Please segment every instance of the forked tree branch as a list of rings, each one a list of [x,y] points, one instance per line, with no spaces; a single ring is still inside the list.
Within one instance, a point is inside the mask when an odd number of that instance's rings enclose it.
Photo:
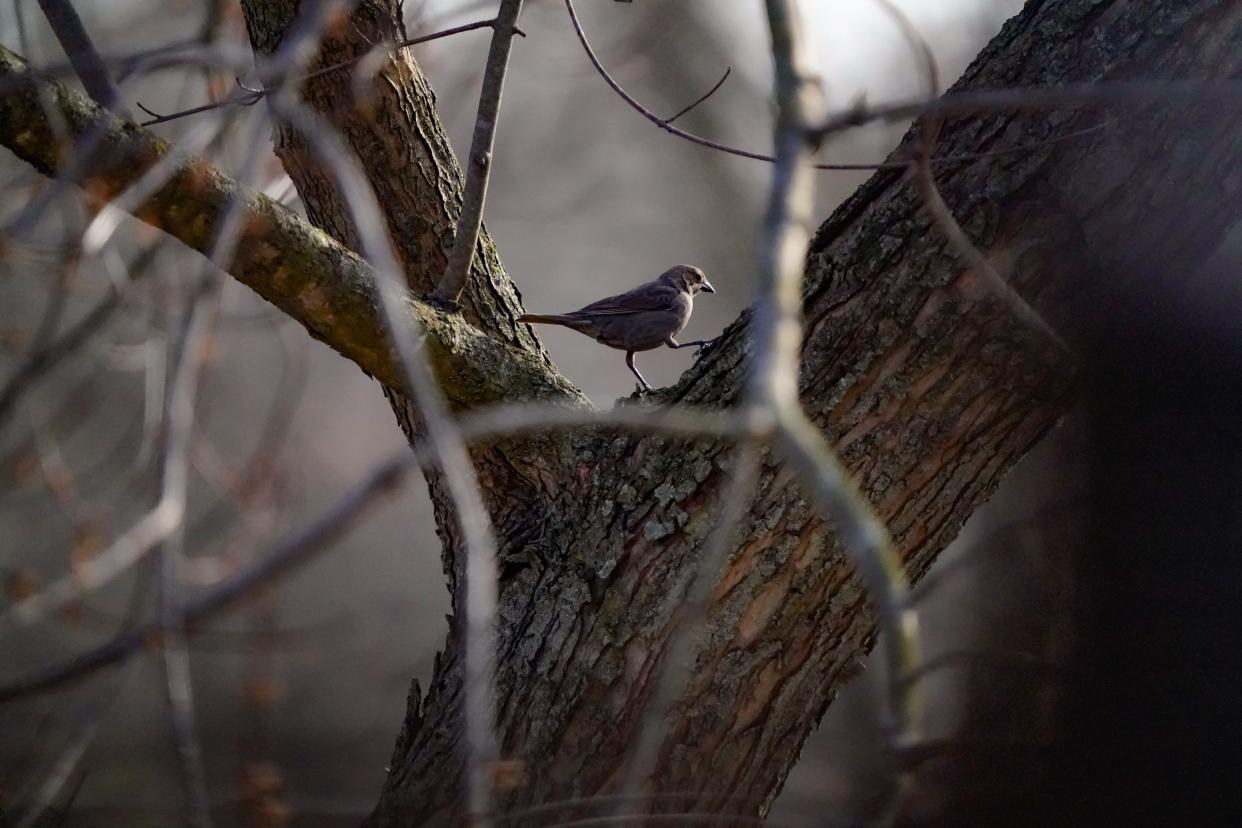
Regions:
[[[244,201],[246,217],[230,274],[303,325],[311,333],[389,387],[409,392],[384,321],[374,268],[285,207],[234,182],[201,159],[187,158],[177,163],[167,182],[133,210],[134,215],[199,252],[206,252],[222,210],[235,193]],[[89,100],[58,83],[39,80],[21,57],[0,45],[0,143],[47,176],[63,172],[57,142],[39,99],[40,88],[50,95],[73,138],[100,131],[98,156],[88,174],[76,182],[97,201],[110,201],[173,151],[169,144],[143,128],[109,114]],[[407,295],[402,304],[412,323],[417,323],[440,386],[453,409],[461,409],[516,399],[560,399],[583,405],[582,395],[535,356],[504,345],[462,320]]]

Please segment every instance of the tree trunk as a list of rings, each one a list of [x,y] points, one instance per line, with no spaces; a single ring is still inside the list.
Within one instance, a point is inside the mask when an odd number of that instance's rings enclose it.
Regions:
[[[722,444],[596,429],[484,443],[473,454],[500,540],[503,564],[497,718],[505,758],[521,763],[525,773],[501,798],[504,812],[617,790],[620,758],[633,743],[687,585],[713,523],[730,451]],[[829,436],[894,536],[913,578],[920,576],[1011,466],[1054,424],[1073,390],[1074,368],[1063,353],[1017,321],[977,274],[959,264],[901,171],[878,173],[824,223],[811,246],[805,284],[806,338],[799,381],[803,404]],[[946,123],[939,154],[990,153],[986,159],[939,167],[946,201],[992,264],[1090,354],[1092,319],[1116,299],[1178,280],[1207,256],[1238,215],[1242,161],[1234,108],[1190,98],[1143,108],[972,116]],[[808,734],[877,635],[865,595],[831,531],[780,466],[766,462],[727,567],[720,573],[688,683],[670,720],[646,792],[690,794],[658,803],[658,809],[762,815],[775,796]],[[993,88],[1146,78],[1230,78],[1242,69],[1242,6],[1222,0],[1031,0],[968,70],[958,88]],[[407,50],[384,63],[366,101],[352,101],[348,73],[328,73],[304,85],[305,102],[342,133],[376,191],[413,291],[427,294],[443,269],[460,200],[460,175],[435,114],[433,95]],[[433,475],[432,490],[456,614],[427,694],[415,686],[372,825],[453,824],[461,806],[461,691],[457,629],[461,555],[451,502]],[[464,304],[466,324],[435,323],[441,383],[457,411],[520,397],[587,404],[553,367],[530,329],[515,322],[521,302],[484,234]],[[738,397],[746,367],[747,314],[674,386],[653,402],[726,407]],[[280,127],[275,144],[314,222],[351,248],[358,246],[338,188],[295,131]],[[397,0],[360,0],[351,25],[335,26],[315,65],[354,57],[399,30]],[[272,52],[293,20],[298,0],[242,0],[255,49]],[[334,326],[312,324],[318,292],[283,293],[261,280],[254,285],[334,345]],[[0,138],[21,155],[52,170],[38,133],[0,120]],[[521,365],[519,375],[489,378],[465,359],[484,337],[496,343],[484,366]],[[414,437],[417,417],[403,397],[389,389],[398,420]],[[209,220],[167,229],[182,238],[210,227]],[[1103,122],[1106,128],[1058,142],[1041,143]],[[370,352],[350,342],[355,360],[370,366]],[[215,179],[199,178],[198,189],[215,194]],[[246,262],[263,252],[242,244]],[[38,107],[11,110],[27,120]]]
[[[729,451],[716,443],[594,431],[541,441],[540,449],[476,454],[508,566],[503,582],[498,719],[505,757],[523,764],[523,779],[504,796],[505,811],[616,790],[619,758],[631,746],[687,580],[712,524]],[[902,172],[881,172],[820,227],[808,261],[801,395],[890,527],[914,578],[921,575],[1004,474],[1055,422],[1071,390],[1071,367],[1056,349],[1019,324],[950,253]],[[1239,146],[1231,113],[1185,101],[1143,109],[978,116],[951,121],[942,136],[942,155],[1016,150],[942,172],[946,200],[992,263],[1060,325],[1080,333],[1111,298],[1151,279],[1171,278],[1205,256],[1237,214]],[[765,466],[738,545],[718,582],[691,679],[670,722],[647,792],[693,792],[671,804],[678,810],[762,814],[779,789],[806,736],[875,640],[866,597],[835,539],[782,469]],[[958,88],[994,88],[1111,79],[1227,76],[1237,69],[1242,10],[1228,2],[1076,2],[1031,2],[971,66]],[[428,291],[442,268],[457,203],[437,200],[461,182],[436,120],[431,94],[411,58],[390,60],[367,111],[345,108],[349,89],[342,79],[308,84],[306,100],[341,129],[361,157],[391,224],[396,239],[416,290]],[[460,807],[460,681],[456,638],[451,633],[427,695],[415,687],[373,825],[449,824]],[[658,402],[719,406],[733,402],[744,376],[746,316]],[[530,333],[513,324],[517,301],[484,239],[466,315],[488,333],[525,349],[539,348]],[[314,220],[349,246],[355,243],[339,199],[291,130],[280,129],[276,144]],[[291,3],[244,3],[256,48],[269,50],[289,20]],[[395,3],[363,2],[356,13],[363,31],[391,35]],[[457,568],[451,505],[438,487],[433,489],[450,574]],[[1107,121],[1107,129],[1050,146],[1019,148]],[[332,40],[320,62],[339,61],[365,47]]]

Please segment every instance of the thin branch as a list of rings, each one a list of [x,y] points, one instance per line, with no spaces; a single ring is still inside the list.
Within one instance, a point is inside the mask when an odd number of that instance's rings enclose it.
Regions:
[[[238,85],[245,90],[245,94],[163,115],[159,115],[140,103],[136,105],[153,118],[140,122],[140,126],[151,126],[170,122],[194,115],[234,105],[251,106],[269,95],[282,85],[276,84],[268,88],[252,89],[245,86],[239,80]],[[439,31],[402,40],[388,48],[390,54],[406,48],[457,34],[495,26],[495,18],[464,24]],[[299,84],[312,79],[353,66],[365,59],[364,55],[321,68],[296,78],[294,82]],[[515,27],[514,31],[522,36],[526,34]]]
[[[1076,357],[1074,349],[1000,273],[990,259],[977,248],[963,229],[944,200],[937,185],[930,160],[936,139],[937,127],[925,118],[919,121],[923,132],[918,159],[911,164],[911,169],[928,212],[964,264],[983,280],[993,295],[1004,304],[1019,321],[1044,337],[1069,356]]]
[[[1105,130],[1113,126],[1114,122],[1106,120],[1101,123],[1068,132],[1064,134],[1000,149],[973,153],[964,153],[930,158],[934,166],[977,161],[1017,154],[1027,153],[1034,150],[1086,137]],[[908,169],[910,161],[897,161],[885,163],[885,167],[893,169],[904,167]]]
[[[623,406],[603,412],[580,408],[571,408],[555,403],[523,402],[498,405],[468,412],[458,418],[457,425],[464,438],[470,441],[535,431],[580,427],[628,428],[691,438],[735,438],[752,432],[751,424],[742,416],[733,412],[689,406],[653,407]]]
[[[62,360],[75,353],[93,337],[108,321],[121,304],[122,295],[117,286],[112,285],[104,298],[100,300],[76,323],[58,338],[31,352],[24,362],[13,372],[0,390],[0,428],[11,413],[17,400],[29,386],[48,376]],[[151,246],[142,251],[128,270],[131,279],[145,274],[154,254],[155,247]]]
[[[1072,357],[1074,352],[1065,341],[1040,315],[1000,274],[992,263],[971,241],[945,202],[936,183],[931,159],[944,121],[923,115],[918,123],[921,135],[911,169],[930,215],[963,261],[983,279],[996,297],[1005,304],[1020,321],[1043,335]],[[929,99],[939,97],[941,93],[940,71],[932,49],[901,9],[888,0],[874,0],[895,23],[912,51],[923,66]]]
[[[831,115],[812,130],[816,135],[824,137],[873,122],[905,123],[921,116],[952,117],[989,114],[1003,112],[1032,112],[1089,107],[1167,105],[1192,101],[1206,104],[1237,105],[1242,98],[1242,84],[1235,80],[1177,80],[1151,79],[1147,80],[1072,83],[1054,86],[1016,87],[957,91],[933,98],[920,97],[874,107],[860,106]]]
[[[777,160],[774,156],[730,146],[686,131],[672,125],[673,121],[711,95],[723,83],[724,77],[709,93],[682,112],[670,118],[661,118],[628,93],[612,76],[603,65],[588,40],[571,0],[565,0],[568,13],[578,38],[586,54],[596,71],[612,90],[633,109],[661,129],[677,137],[701,146],[736,156],[771,163]],[[875,164],[839,164],[817,163],[813,168],[821,170],[850,171],[900,168],[900,164],[887,163]]]
[[[603,65],[591,45],[576,12],[572,0],[565,0],[566,8],[579,41],[595,70],[613,91],[633,109],[661,129],[675,136],[702,146],[736,156],[772,163],[776,160],[773,156],[741,149],[708,139],[686,131],[672,125],[673,118],[665,119],[657,115],[634,98],[616,81]],[[819,169],[849,169],[849,165],[818,165]]]
[[[223,269],[228,267],[241,232],[244,210],[240,198],[233,198],[227,206],[191,300],[179,341],[175,343],[172,372],[173,383],[165,414],[165,446],[161,498],[174,496],[186,502],[190,465],[190,452],[195,414],[195,396],[202,373],[204,346],[214,324],[221,290]],[[205,769],[195,721],[193,689],[185,630],[182,581],[185,522],[183,517],[170,532],[161,551],[160,616],[163,644],[161,652],[165,681],[187,809],[187,822],[195,828],[208,828],[212,823]],[[267,126],[260,120],[255,123],[246,146],[251,147],[242,166],[242,181],[247,179],[256,166],[262,144],[259,131]]]
[[[352,529],[378,503],[380,496],[396,490],[415,466],[415,456],[404,454],[383,464],[364,481],[306,529],[277,545],[276,549],[250,567],[186,602],[184,613],[187,632],[192,635],[201,623],[220,612],[234,606],[251,593],[267,587],[311,560]],[[0,688],[0,703],[10,702],[62,687],[104,668],[123,661],[161,640],[162,626],[158,623],[149,623],[121,635],[60,665]]]
[[[93,307],[87,314],[60,337],[30,354],[8,379],[0,390],[0,427],[10,415],[17,401],[29,386],[46,377],[61,360],[77,351],[108,321],[120,303],[120,293],[113,289]]]
[[[1054,675],[1063,671],[1064,666],[1038,655],[1026,652],[982,649],[966,649],[946,652],[925,660],[916,669],[900,678],[903,684],[914,684],[937,672],[957,666],[969,667],[974,665],[985,664],[997,669],[1006,669]]]
[[[193,633],[196,625],[215,613],[228,608],[251,591],[265,587],[307,561],[340,536],[372,505],[372,498],[398,487],[413,464],[431,465],[434,460],[426,438],[382,465],[361,485],[304,532],[278,546],[278,550],[187,603],[185,614],[188,632]],[[465,414],[458,423],[463,439],[474,441],[540,430],[577,427],[627,427],[684,437],[734,437],[746,432],[746,422],[725,412],[711,410],[622,407],[608,412],[594,412],[545,403],[514,403]],[[59,687],[131,656],[150,640],[158,639],[160,625],[151,624],[122,636],[29,679],[0,688],[1,703]]]
[[[888,532],[827,442],[801,411],[783,417],[778,435],[783,457],[793,468],[801,480],[824,506],[841,539],[842,544],[855,560],[876,610],[878,625],[884,634],[881,644],[888,668],[886,711],[894,743],[901,744],[916,739],[920,714],[920,701],[914,687],[903,683],[900,677],[915,670],[920,662],[918,617],[909,601],[905,569]]]
[[[772,38],[779,111],[775,142],[778,155],[760,249],[761,295],[754,312],[755,352],[747,389],[748,402],[756,411],[767,412],[776,429],[776,446],[833,522],[844,546],[856,561],[876,609],[892,676],[888,689],[888,710],[895,741],[901,745],[915,738],[919,713],[914,693],[897,679],[918,664],[918,618],[908,606],[904,568],[887,531],[826,440],[804,413],[797,394],[802,341],[802,280],[810,237],[814,201],[813,156],[820,137],[807,129],[822,117],[823,93],[810,68],[795,0],[767,0],[766,7]]]
[[[181,575],[184,552],[184,513],[161,550],[160,618],[164,639],[161,651],[166,693],[169,704],[187,813],[187,823],[195,828],[208,828],[212,824],[205,769],[195,723],[193,688],[184,625]],[[173,486],[184,502],[188,485],[189,457],[194,417],[194,395],[202,369],[204,345],[214,321],[221,285],[216,272],[203,275],[202,285],[192,296],[178,357],[173,371],[174,383],[165,417],[167,446],[164,459],[164,498]],[[231,222],[226,219],[222,229],[221,247],[228,247],[227,235],[236,235],[236,217]],[[234,217],[241,211],[233,209]]]
[[[75,567],[71,574],[53,582],[39,592],[14,603],[0,613],[0,631],[7,627],[24,627],[39,621],[109,583],[129,569],[172,532],[182,517],[184,504],[175,498],[164,498],[111,544],[97,555]]]
[[[118,676],[112,686],[105,688],[98,698],[88,701],[73,723],[73,733],[67,745],[62,749],[23,815],[12,823],[17,828],[33,828],[48,824],[47,815],[53,808],[63,789],[77,771],[84,756],[97,735],[109,711],[121,695],[129,677],[127,673]]]
[[[381,309],[405,376],[455,509],[465,555],[465,668],[466,770],[468,777],[468,821],[479,828],[489,828],[492,823],[493,772],[500,755],[495,732],[494,678],[496,673],[496,609],[499,578],[494,531],[465,442],[449,416],[448,408],[427,357],[427,349],[417,341],[418,328],[407,323],[405,283],[374,193],[359,164],[335,130],[307,110],[290,94],[284,92],[271,98],[274,110],[304,136],[313,151],[333,174],[359,235],[363,254],[375,265]]]
[[[374,268],[286,208],[237,184],[203,161],[176,155],[152,133],[100,112],[80,95],[54,83],[37,80],[23,59],[0,45],[0,84],[10,91],[0,95],[0,143],[48,176],[63,173],[55,139],[38,104],[38,89],[51,94],[74,136],[97,135],[103,146],[92,169],[92,189],[101,199],[115,196],[171,154],[174,176],[135,211],[141,218],[198,251],[206,251],[215,221],[234,191],[242,190],[247,211],[245,240],[262,239],[264,244],[242,244],[230,273],[391,389],[409,390],[386,327]],[[451,399],[477,407],[497,400],[558,398],[583,406],[587,400],[539,358],[507,347],[462,320],[405,295],[399,300],[406,326],[418,324],[434,354],[439,377]],[[303,263],[294,273],[282,268],[292,257]],[[321,314],[322,303],[333,308],[333,315]]]
[[[712,96],[720,89],[731,74],[732,67],[728,66],[721,77],[707,92],[672,116],[664,120],[664,124],[670,124],[688,113],[700,105]]]
[[[524,0],[502,0],[494,22],[492,38],[483,76],[481,92],[467,167],[467,177],[453,245],[444,273],[431,298],[447,307],[455,308],[467,284],[479,237],[491,168],[495,135],[512,41]]]
[[[106,108],[123,115],[123,110],[120,106],[120,94],[112,79],[107,67],[101,58],[70,0],[37,0],[46,18],[88,94]]]

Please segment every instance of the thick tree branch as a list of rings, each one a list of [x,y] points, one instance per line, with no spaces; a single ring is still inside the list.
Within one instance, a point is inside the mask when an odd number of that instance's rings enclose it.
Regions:
[[[912,140],[895,155],[901,169],[878,175],[821,227],[811,242],[799,302],[806,322],[796,389],[799,400],[892,534],[894,546],[913,577],[921,575],[1004,473],[1055,422],[1069,394],[1073,369],[1063,352],[1024,325],[948,247],[906,176]],[[502,540],[502,551],[527,564],[502,584],[500,698],[504,756],[526,764],[526,779],[502,803],[521,825],[528,808],[573,798],[563,816],[587,816],[586,797],[617,791],[619,758],[634,744],[681,605],[679,588],[701,561],[721,500],[727,454],[714,443],[645,438],[591,440],[572,443],[582,460],[573,479],[558,479]],[[943,178],[943,197],[982,254],[1051,321],[1089,317],[1091,288],[1100,308],[1133,281],[1165,278],[1204,258],[1237,214],[1239,183],[1229,174],[1242,151],[1230,110],[1198,107],[1192,96],[1178,110],[1150,108],[1119,118],[1115,128],[1074,142],[1044,143],[1099,123],[1070,111],[997,113],[948,121],[940,143],[951,156],[995,158]],[[790,470],[766,461],[735,547],[712,595],[691,678],[666,725],[648,793],[697,791],[674,807],[687,812],[762,813],[824,708],[875,639],[867,600],[837,537],[809,506]],[[1035,100],[1047,108],[1068,79],[1083,82],[1071,102],[1107,101],[1128,77],[1227,77],[1236,70],[1242,15],[1234,4],[1204,0],[1153,11],[1115,2],[1100,16],[1101,0],[1032,3],[979,59],[952,100],[995,104],[1004,88],[1044,88]],[[372,824],[452,824],[460,812],[454,780],[460,681],[451,642],[427,694],[414,699]],[[726,406],[741,399],[754,327],[749,313],[660,400]],[[1188,141],[1196,152],[1168,152],[1169,141]]]
[[[281,205],[253,191],[239,189],[236,183],[199,159],[187,158],[152,197],[134,211],[136,216],[202,253],[208,250],[217,221],[235,193],[245,202],[246,217],[230,274],[303,325],[309,331],[390,388],[404,390],[404,379],[384,323],[374,272],[367,263]],[[77,183],[94,199],[103,204],[122,192],[174,149],[152,133],[114,116],[59,83],[38,81],[22,58],[0,46],[0,81],[7,93],[0,95],[0,143],[44,174],[54,176],[62,170],[57,143],[39,101],[38,86],[48,92],[74,138],[97,129],[102,133],[97,157],[87,177]],[[580,404],[583,398],[538,357],[496,341],[464,321],[410,297],[405,303],[411,324],[421,329],[429,357],[449,403],[457,409],[516,399],[564,399]]]

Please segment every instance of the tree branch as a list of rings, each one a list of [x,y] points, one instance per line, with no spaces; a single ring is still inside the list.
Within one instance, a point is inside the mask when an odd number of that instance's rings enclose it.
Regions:
[[[46,18],[88,94],[107,109],[123,114],[120,108],[120,94],[70,0],[39,0],[39,4]]]
[[[242,187],[199,159],[188,158],[177,165],[167,182],[133,213],[199,252],[207,252],[216,222],[234,193],[245,203],[245,221],[230,274],[303,325],[310,332],[388,387],[407,391],[398,360],[385,325],[374,271],[367,263],[278,203]],[[77,182],[95,200],[107,203],[173,150],[165,141],[132,123],[116,117],[59,83],[38,80],[22,58],[0,45],[0,143],[47,176],[58,175],[62,169],[52,129],[39,104],[39,89],[50,94],[73,137],[80,138],[96,128],[101,134],[97,158],[87,176]],[[405,312],[422,330],[427,353],[445,395],[454,409],[518,399],[562,399],[573,404],[586,404],[582,395],[535,354],[504,346],[461,319],[406,296]]]
[[[138,105],[143,111],[152,116],[149,120],[141,122],[142,127],[167,123],[194,115],[233,105],[250,106],[266,97],[279,86],[275,85],[269,88],[253,89],[243,86],[244,94],[162,115],[155,113],[140,103]],[[462,33],[495,26],[495,19],[487,19],[405,39],[392,45],[388,50],[391,52]],[[326,66],[297,78],[298,82],[303,82],[356,65],[362,61],[365,57],[358,57]],[[515,32],[522,34],[515,26]]]
[[[444,274],[432,298],[451,308],[455,308],[468,280],[482,223],[483,211],[491,168],[494,140],[511,45],[522,6],[522,0],[502,0],[493,25],[493,34],[484,73],[480,99],[470,151],[462,207],[452,248]]]

